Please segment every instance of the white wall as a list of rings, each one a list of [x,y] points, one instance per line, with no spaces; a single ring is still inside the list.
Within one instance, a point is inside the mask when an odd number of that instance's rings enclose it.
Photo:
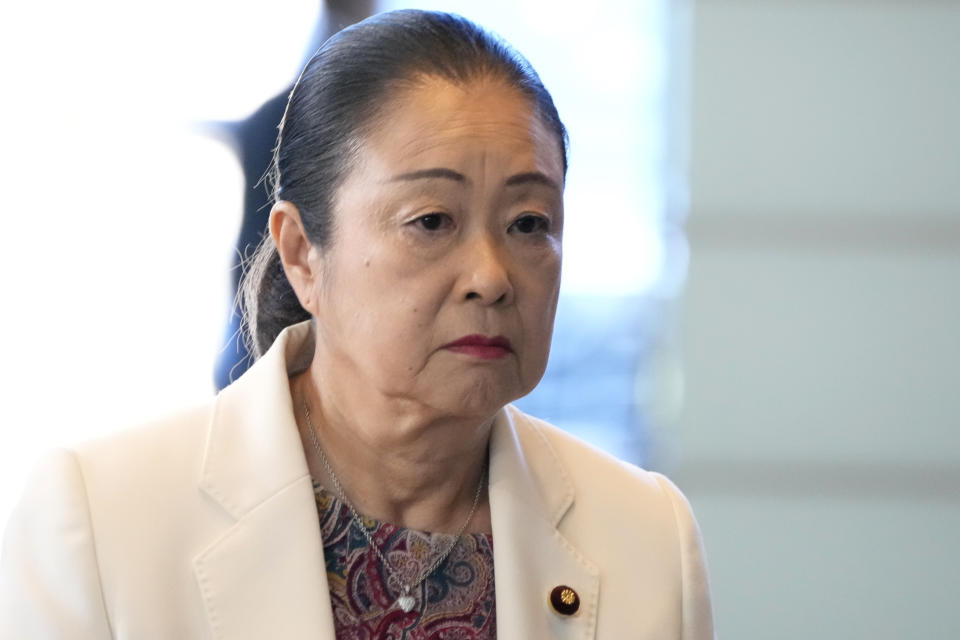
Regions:
[[[691,498],[705,535],[710,558],[719,634],[728,638],[867,638],[960,637],[960,554],[956,547],[960,525],[960,12],[960,2],[704,0],[694,4],[690,147],[691,210],[688,226],[692,257],[682,319],[686,378],[685,408],[677,428],[680,451],[672,473]]]

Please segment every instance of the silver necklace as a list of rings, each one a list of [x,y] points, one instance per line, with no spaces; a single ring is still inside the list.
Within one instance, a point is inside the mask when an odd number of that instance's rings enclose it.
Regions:
[[[405,612],[412,611],[416,601],[412,592],[443,563],[459,542],[463,533],[473,517],[478,505],[486,477],[486,468],[483,469],[469,514],[456,533],[453,540],[431,565],[412,582],[406,581],[393,566],[379,548],[365,525],[362,517],[347,497],[340,481],[333,469],[320,444],[310,416],[309,406],[304,402],[304,413],[312,442],[331,480],[342,503],[346,505],[351,513],[352,521],[363,535],[388,573],[388,583],[393,579],[399,584],[401,593],[394,603]]]

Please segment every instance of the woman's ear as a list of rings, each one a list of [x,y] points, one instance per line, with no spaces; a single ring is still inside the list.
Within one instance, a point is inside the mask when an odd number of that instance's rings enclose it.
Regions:
[[[293,203],[286,201],[278,201],[271,209],[269,223],[269,230],[278,252],[285,273],[301,305],[315,316],[317,311],[312,308],[316,298],[316,292],[319,281],[319,265],[316,259],[316,252],[306,233],[298,208]]]

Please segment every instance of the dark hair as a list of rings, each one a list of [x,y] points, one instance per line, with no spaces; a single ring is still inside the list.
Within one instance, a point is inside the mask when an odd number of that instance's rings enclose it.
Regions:
[[[424,76],[434,76],[459,84],[485,77],[500,78],[529,99],[544,123],[558,135],[565,173],[567,136],[551,97],[529,62],[507,43],[466,19],[452,14],[415,10],[401,10],[375,15],[332,36],[310,59],[290,94],[279,132],[273,164],[267,176],[273,192],[273,201],[288,200],[298,207],[309,241],[320,248],[329,245],[335,192],[345,178],[363,135],[375,126],[392,92]],[[264,354],[284,327],[311,317],[300,305],[285,275],[273,239],[267,233],[249,261],[241,292],[248,343],[255,358]]]

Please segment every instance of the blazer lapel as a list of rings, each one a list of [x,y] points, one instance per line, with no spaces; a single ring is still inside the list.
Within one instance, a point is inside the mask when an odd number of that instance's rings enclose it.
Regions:
[[[335,638],[318,517],[311,481],[293,415],[287,379],[288,372],[305,366],[310,327],[303,323],[285,331],[270,350],[245,375],[224,390],[217,399],[206,448],[200,488],[227,513],[228,526],[194,561],[195,571],[214,638],[237,640],[272,637],[291,640]]]
[[[591,639],[595,637],[600,582],[598,569],[560,533],[557,527],[574,502],[573,488],[552,448],[529,418],[508,406],[495,419],[491,439],[489,496],[493,531],[498,638],[528,638]],[[554,611],[548,600],[553,588],[560,585],[570,586],[580,597],[580,609],[573,615],[565,616]]]

